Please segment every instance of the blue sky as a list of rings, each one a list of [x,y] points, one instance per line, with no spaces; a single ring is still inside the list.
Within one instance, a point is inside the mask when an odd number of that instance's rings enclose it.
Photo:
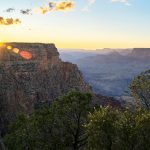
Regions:
[[[92,49],[108,47],[115,48],[150,47],[150,28],[149,30],[150,22],[150,0],[129,0],[127,3],[122,0],[117,0],[117,2],[113,2],[110,0],[101,0],[91,1],[91,5],[88,0],[72,0],[75,6],[69,10],[59,11],[50,11],[44,14],[39,14],[33,10],[43,7],[48,7],[48,2],[60,2],[60,0],[7,0],[1,2],[0,9],[0,17],[7,18],[18,18],[21,20],[21,24],[4,25],[0,25],[0,33],[1,35],[0,40],[8,42],[10,41],[23,42],[42,42],[55,43],[57,47],[62,48],[81,48]],[[32,15],[24,15],[20,13],[20,9],[32,9]],[[16,11],[9,13],[4,10],[9,8],[14,8]],[[70,0],[62,0],[65,1],[72,1]]]

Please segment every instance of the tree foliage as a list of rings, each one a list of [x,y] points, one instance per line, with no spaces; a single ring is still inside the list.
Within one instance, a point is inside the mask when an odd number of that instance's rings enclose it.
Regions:
[[[132,94],[135,98],[138,103],[138,105],[140,105],[147,109],[148,110],[150,110],[150,70],[147,71],[143,73],[142,73],[134,79],[130,86],[130,89]]]
[[[53,103],[51,107],[45,107],[37,111],[32,115],[31,116],[23,115],[24,114],[19,115],[16,121],[11,125],[10,129],[10,133],[6,136],[5,140],[7,145],[9,149],[14,150],[40,150],[38,149],[47,150],[69,150],[74,149],[72,150],[82,149],[86,143],[87,138],[83,124],[85,124],[87,119],[86,119],[89,112],[91,108],[91,95],[87,93],[82,93],[75,91],[73,91],[64,96],[60,97]]]
[[[118,112],[117,111],[113,111],[107,107],[105,108],[100,108],[99,110],[95,110],[94,113],[90,114],[89,117],[89,123],[86,125],[87,129],[88,137],[89,135],[88,141],[88,145],[90,150],[108,150],[112,148],[115,140],[115,136],[116,122],[118,116],[117,115]]]
[[[138,110],[134,112],[129,111],[128,109],[125,111],[114,110],[109,107],[105,107],[107,108],[100,108],[99,110],[95,110],[94,113],[89,115],[89,122],[86,127],[89,139],[88,137],[88,149],[91,150],[149,150],[150,146],[150,112],[146,111]]]
[[[54,104],[52,108],[53,109],[57,112],[55,112],[55,117],[57,122],[58,128],[62,130],[60,130],[61,134],[61,139],[63,139],[67,146],[69,150],[72,146],[74,150],[82,148],[86,143],[87,135],[86,137],[85,131],[83,126],[86,122],[87,120],[87,116],[91,109],[91,95],[89,94],[85,94],[78,92],[72,92],[67,95],[59,98],[54,103]]]
[[[8,149],[15,150],[30,150],[32,149],[34,145],[33,140],[34,138],[31,133],[33,132],[33,131],[30,125],[30,120],[29,116],[26,115],[22,113],[21,113],[19,114],[18,115],[16,120],[12,125],[11,123],[10,131],[6,137],[5,136],[5,140],[7,143]]]
[[[121,110],[110,107],[100,107],[93,109],[91,103],[91,95],[87,93],[82,93],[74,91],[67,94],[56,99],[51,106],[44,106],[35,111],[32,115],[28,115],[21,113],[18,116],[15,122],[10,125],[10,129],[4,140],[9,150],[74,150],[149,150],[150,146],[150,111],[139,109],[132,111],[128,109],[124,110],[125,111]]]

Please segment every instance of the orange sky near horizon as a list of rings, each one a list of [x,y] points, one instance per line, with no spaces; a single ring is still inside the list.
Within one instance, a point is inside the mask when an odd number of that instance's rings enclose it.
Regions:
[[[20,0],[6,0],[1,2],[0,9],[0,41],[5,42],[29,42],[54,43],[57,48],[87,49],[114,48],[131,48],[144,47],[142,48],[150,47],[150,32],[149,28],[150,22],[150,16],[149,1],[144,2],[140,0],[133,1],[131,0],[126,1],[100,0],[58,0],[51,0],[50,3],[56,3],[57,8],[51,9],[48,1],[46,0],[39,1],[35,0],[24,0],[20,2]],[[64,1],[73,3],[70,5],[65,5],[70,7],[68,8],[62,8],[65,10],[61,10],[60,4]],[[35,8],[41,9],[41,6],[46,6],[44,10],[40,10],[41,14],[34,13]],[[25,14],[19,12],[22,10],[27,10],[28,7],[32,14]],[[9,25],[7,19],[14,18],[14,25],[13,23]],[[15,18],[20,20],[19,24],[15,23]],[[8,12],[9,9],[13,11]]]
[[[35,37],[36,38],[25,38],[27,37],[19,38],[20,39],[13,37],[15,38],[11,37],[13,38],[6,38],[0,39],[1,44],[2,43],[17,42],[21,42],[38,43],[54,43],[57,48],[72,49],[90,49],[92,50],[104,48],[123,48],[121,49],[130,48],[149,48],[150,46],[149,41],[143,41],[143,43],[140,41],[136,40],[136,42],[125,41],[123,42],[119,40],[119,39],[115,41],[116,40],[104,41],[106,40],[94,41],[88,41],[88,39],[80,40],[75,40],[71,41],[71,40],[58,39],[55,38],[55,40],[48,38],[44,38],[40,40],[39,39]]]

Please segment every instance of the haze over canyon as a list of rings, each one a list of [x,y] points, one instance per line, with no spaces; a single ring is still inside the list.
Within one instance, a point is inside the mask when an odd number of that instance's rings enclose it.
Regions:
[[[130,94],[128,89],[131,82],[134,78],[142,72],[146,71],[146,70],[150,69],[150,48],[144,48],[122,49],[110,49],[107,48],[103,49],[92,50],[72,49],[61,49],[59,50],[62,60],[71,62],[77,64],[79,68],[82,72],[84,76],[86,81],[91,85],[94,91],[95,92],[106,96],[110,96],[118,98],[124,96],[129,96]]]

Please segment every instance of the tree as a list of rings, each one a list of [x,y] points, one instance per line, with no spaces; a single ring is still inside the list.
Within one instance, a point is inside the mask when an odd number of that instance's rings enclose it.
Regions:
[[[148,110],[150,110],[150,70],[149,70],[145,72],[140,74],[139,76],[134,79],[130,86],[130,89],[132,94],[140,105]]]
[[[121,114],[118,116],[120,116],[118,121],[117,122],[117,127],[116,125],[117,129],[116,130],[118,131],[116,145],[118,149],[123,150],[133,150],[133,149],[135,150],[137,142],[136,127],[136,119],[135,121],[136,116],[136,112],[133,112],[128,109],[127,109],[123,112],[118,113]]]
[[[64,143],[62,141],[64,140],[59,137],[61,137],[60,134],[59,129],[57,123],[57,119],[55,115],[56,110],[53,110],[51,107],[45,106],[38,110],[30,117],[31,119],[30,128],[32,129],[31,133],[34,140],[34,145],[33,149],[38,150],[42,149],[43,150],[51,150],[64,149],[63,147]]]
[[[89,122],[86,126],[88,135],[88,149],[91,150],[112,150],[115,145],[116,137],[116,123],[118,119],[118,110],[113,110],[109,107],[102,108],[102,107],[97,110],[93,111],[95,112],[89,115]]]
[[[135,118],[136,124],[136,135],[137,141],[136,150],[149,150],[150,148],[150,111],[143,110],[139,110],[138,109],[137,114]]]
[[[145,110],[144,111],[139,109],[132,112],[132,111],[128,109],[124,110],[126,111],[114,110],[110,107],[105,107],[107,108],[101,108],[97,110],[93,111],[95,112],[89,115],[89,123],[86,125],[88,137],[88,149],[91,150],[149,150],[150,146],[150,112]]]
[[[122,112],[121,116],[119,120],[118,127],[118,140],[117,145],[118,149],[125,150],[149,150],[150,146],[150,112],[145,110],[139,109],[136,110],[132,112],[132,111],[127,109],[126,111]]]
[[[67,94],[56,99],[54,103],[50,107],[46,106],[36,111],[31,116],[25,115],[18,116],[16,120],[11,126],[10,131],[5,138],[5,142],[8,148],[12,150],[54,150],[76,150],[83,149],[86,143],[87,138],[83,124],[84,125],[87,120],[87,116],[91,108],[91,94],[85,93],[81,93],[77,91],[72,91]]]
[[[8,149],[13,150],[33,150],[34,148],[34,141],[33,143],[34,138],[31,133],[32,133],[32,128],[30,128],[30,119],[28,115],[21,113],[19,113],[17,117],[15,122],[10,125],[9,133],[6,135],[5,139],[6,147],[7,145]]]
[[[70,150],[71,149],[75,150],[82,149],[86,143],[87,139],[87,137],[85,133],[85,130],[83,125],[87,122],[87,116],[89,113],[91,109],[91,94],[86,93],[82,93],[75,91],[69,93],[65,96],[60,97],[55,101],[53,106],[52,107],[53,111],[54,109],[55,111],[56,124],[58,125],[58,130],[61,130],[58,132],[61,132],[61,139],[63,139],[66,147]]]

